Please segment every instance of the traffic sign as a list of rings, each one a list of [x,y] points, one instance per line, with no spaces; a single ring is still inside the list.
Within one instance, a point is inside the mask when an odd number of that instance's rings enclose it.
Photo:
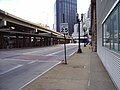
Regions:
[[[68,33],[68,23],[60,23],[60,32],[65,34]]]

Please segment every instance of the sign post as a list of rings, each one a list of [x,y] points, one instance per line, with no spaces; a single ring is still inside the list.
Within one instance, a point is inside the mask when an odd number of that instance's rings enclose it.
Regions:
[[[66,55],[66,39],[65,35],[68,34],[68,23],[60,23],[60,32],[64,34],[64,38],[65,42],[64,43],[64,47],[65,59],[65,64],[67,64]]]

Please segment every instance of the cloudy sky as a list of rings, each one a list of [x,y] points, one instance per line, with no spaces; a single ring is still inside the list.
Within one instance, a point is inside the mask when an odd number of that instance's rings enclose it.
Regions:
[[[35,23],[40,23],[47,24],[52,28],[54,21],[54,6],[55,0],[0,0],[0,9],[12,14],[27,20]],[[84,13],[86,13],[90,4],[90,0],[77,0],[78,4],[77,2],[78,6],[78,12],[79,14]]]

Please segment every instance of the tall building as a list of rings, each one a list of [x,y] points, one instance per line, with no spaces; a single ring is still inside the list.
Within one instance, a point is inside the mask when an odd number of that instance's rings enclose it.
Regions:
[[[68,23],[68,26],[69,30],[68,31],[69,35],[73,35],[72,34],[74,30],[74,24],[76,23],[76,19],[77,7],[77,0],[56,0],[55,7],[55,27],[57,32],[60,32],[60,23],[64,23],[62,22],[67,23]],[[64,20],[63,18],[64,16]]]
[[[120,90],[120,0],[96,0],[96,9],[97,17],[96,15],[97,21],[97,52],[104,66],[108,72],[110,77],[111,77],[111,79],[114,83],[117,88],[116,90]],[[95,0],[92,0],[92,6],[95,2]]]

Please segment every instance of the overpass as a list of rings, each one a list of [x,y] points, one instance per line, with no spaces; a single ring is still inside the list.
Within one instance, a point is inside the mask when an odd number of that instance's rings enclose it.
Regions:
[[[64,39],[64,35],[60,33],[53,31],[49,29],[36,24],[31,22],[18,17],[6,12],[2,10],[0,10],[0,49],[11,48],[16,48],[33,47],[38,47],[54,45],[59,44],[63,44],[65,40]],[[66,43],[69,43],[71,39],[69,36],[66,36]]]

